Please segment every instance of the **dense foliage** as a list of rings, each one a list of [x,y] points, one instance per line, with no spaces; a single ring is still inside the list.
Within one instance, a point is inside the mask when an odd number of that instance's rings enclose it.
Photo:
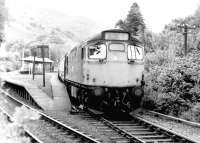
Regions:
[[[0,0],[0,14],[1,12],[0,17],[0,41],[1,43],[4,39],[4,26],[5,22],[7,19],[7,9],[5,5],[5,0]]]
[[[172,114],[178,116],[180,116],[184,111],[188,111],[192,106],[200,101],[200,89],[199,85],[200,81],[200,51],[195,50],[189,54],[185,57],[175,57],[173,60],[168,57],[163,55],[165,51],[160,52],[158,55],[153,55],[154,59],[153,60],[152,56],[147,57],[146,62],[148,67],[148,71],[146,75],[146,92],[152,94],[147,95],[144,103],[144,107],[154,109],[159,111],[163,113]]]
[[[158,34],[153,33],[150,31],[145,31],[145,42],[146,58],[145,67],[146,77],[145,96],[143,104],[144,108],[155,110],[163,113],[168,114],[174,115],[186,119],[200,122],[200,32],[199,23],[200,19],[199,15],[200,11],[200,6],[194,15],[184,18],[174,19],[171,23],[167,24],[162,32]],[[184,55],[184,42],[183,29],[177,25],[186,24],[192,26],[196,25],[197,26],[193,29],[188,30],[188,43],[187,56]]]
[[[168,114],[174,115],[186,119],[194,121],[200,121],[200,113],[198,109],[200,109],[200,86],[199,88],[200,80],[200,52],[197,46],[198,42],[193,45],[189,43],[194,42],[194,39],[198,40],[198,35],[188,35],[191,36],[188,40],[188,46],[189,48],[187,57],[183,55],[183,44],[182,35],[179,33],[170,29],[168,25],[164,31],[158,35],[152,34],[151,38],[152,37],[157,37],[150,41],[149,43],[153,46],[147,50],[145,66],[146,74],[146,94],[144,100],[144,104],[143,104],[145,108],[152,109],[163,113]]]

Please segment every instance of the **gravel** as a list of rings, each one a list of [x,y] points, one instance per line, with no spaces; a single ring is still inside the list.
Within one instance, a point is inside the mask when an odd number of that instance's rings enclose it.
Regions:
[[[183,135],[196,141],[200,142],[200,128],[196,127],[195,127],[174,121],[173,121],[169,119],[165,119],[160,117],[154,116],[150,114],[147,112],[139,112],[135,113],[137,114],[141,117],[149,121],[159,125],[170,130],[177,132],[179,134]]]
[[[71,143],[75,143],[79,141],[78,139],[76,140],[73,139],[73,136],[70,137],[68,134],[64,133],[60,130],[59,130],[55,127],[54,127],[50,124],[42,120],[33,120],[35,121],[31,121],[25,122],[25,127],[27,128],[36,136],[41,140],[46,143],[64,143],[62,142]]]
[[[49,143],[55,143],[66,142],[73,143],[80,142],[80,140],[78,139],[74,139],[74,137],[67,134],[60,130],[48,123],[42,120],[39,120],[39,117],[38,117],[33,120],[32,119],[35,113],[31,113],[30,109],[28,109],[25,107],[20,105],[4,95],[0,95],[0,104],[1,108],[2,108],[12,115],[13,119],[15,122],[16,125],[17,123],[19,127],[22,131],[20,132],[24,132],[23,128],[29,129],[28,130],[37,137],[44,142]],[[18,138],[19,140],[24,140],[24,136],[21,136],[21,139],[20,139],[20,135]],[[20,130],[15,127],[16,132],[18,132]],[[16,137],[9,137],[11,138],[16,139]],[[22,142],[25,143],[30,143],[28,142]],[[27,140],[29,141],[30,139],[28,138]],[[7,133],[6,136],[8,136]],[[1,138],[0,140],[1,142]]]
[[[0,128],[2,129],[4,129],[0,131],[0,142],[4,143],[8,143],[10,142],[15,143],[13,142],[22,143],[29,143],[31,142],[29,137],[24,136],[25,131],[24,130],[22,125],[14,122],[13,123],[9,122],[6,116],[6,115],[3,114],[1,110],[0,112]],[[8,100],[6,100],[0,93],[0,104],[1,108],[2,108],[11,114],[15,113],[14,112],[14,110],[17,105],[13,104],[9,104]]]
[[[78,129],[84,133],[90,135],[95,138],[101,141],[106,143],[111,142],[113,142],[113,140],[109,138],[115,136],[120,137],[122,136],[118,135],[115,131],[105,131],[105,129],[101,129],[99,128],[95,125],[91,124],[91,120],[93,121],[93,119],[88,120],[89,119],[84,118],[83,115],[79,114],[75,115],[71,115],[70,113],[54,111],[46,111],[46,113],[60,121],[65,124],[68,125],[73,126],[71,127],[76,128]],[[94,119],[94,122],[100,123],[101,126],[101,122]],[[103,127],[106,127],[106,125],[102,124]]]

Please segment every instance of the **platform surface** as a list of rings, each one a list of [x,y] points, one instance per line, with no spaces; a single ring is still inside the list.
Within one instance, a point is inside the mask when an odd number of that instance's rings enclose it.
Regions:
[[[32,80],[32,75],[22,74],[17,73],[19,72],[11,72],[9,73],[0,73],[0,77],[2,81],[10,82],[21,86],[25,87],[26,89],[33,98],[37,103],[40,106],[45,110],[49,110],[70,111],[71,109],[71,104],[69,99],[68,94],[66,90],[64,85],[59,81],[57,77],[57,73],[46,73],[45,87],[43,87],[42,76],[43,75],[36,75],[34,80]]]

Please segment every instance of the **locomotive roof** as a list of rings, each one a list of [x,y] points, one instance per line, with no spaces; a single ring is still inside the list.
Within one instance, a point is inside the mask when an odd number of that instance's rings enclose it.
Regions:
[[[131,36],[131,33],[127,31],[119,29],[111,29],[103,31],[88,39],[86,42],[87,43],[95,41],[105,40],[104,37],[104,33],[107,32],[111,32],[116,33],[114,32],[119,33],[128,33],[130,38],[129,37],[129,41],[132,41],[136,44],[142,43],[136,38]]]

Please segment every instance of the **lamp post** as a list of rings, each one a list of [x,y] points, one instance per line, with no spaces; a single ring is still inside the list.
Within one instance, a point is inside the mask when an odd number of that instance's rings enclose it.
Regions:
[[[35,75],[35,64],[36,52],[36,48],[32,48],[31,51],[33,57],[34,57],[33,61],[32,74],[32,78],[34,81]]]
[[[49,56],[49,46],[47,45],[40,45],[36,47],[39,48],[41,52],[40,58],[41,57],[42,57],[43,65],[43,87],[45,87],[45,58],[48,58]]]
[[[44,59],[45,55],[44,51],[44,47],[42,47],[41,50],[43,63],[43,87],[45,87],[45,64],[44,61],[45,63]]]
[[[22,58],[21,62],[22,61],[21,65],[21,69],[24,70],[24,51],[25,53],[24,49],[24,45],[23,44],[22,51],[22,55],[21,60]]]

